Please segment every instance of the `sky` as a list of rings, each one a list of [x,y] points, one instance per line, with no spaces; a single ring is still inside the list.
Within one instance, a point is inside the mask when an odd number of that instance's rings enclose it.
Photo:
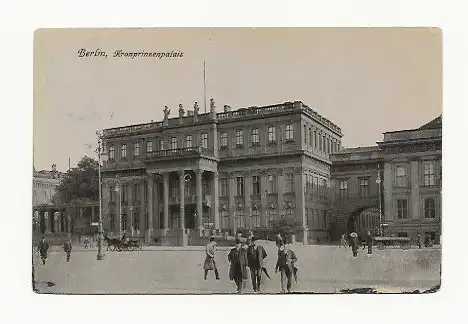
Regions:
[[[179,103],[190,110],[196,100],[203,111],[203,61],[206,61],[206,84],[207,100],[214,98],[218,112],[222,111],[224,105],[229,105],[234,109],[300,100],[339,126],[343,133],[342,143],[344,147],[375,145],[387,131],[416,128],[442,114],[442,32],[438,29],[426,28],[169,28],[134,29],[44,29],[36,31],[34,39],[34,102],[33,141],[35,170],[48,169],[55,163],[59,171],[67,171],[70,158],[72,168],[85,155],[96,157],[96,130],[161,120],[166,104],[171,110],[171,117],[177,115]],[[126,52],[182,52],[184,56],[175,58],[113,58],[114,50]],[[77,52],[81,49],[104,51],[109,56],[80,58]]]

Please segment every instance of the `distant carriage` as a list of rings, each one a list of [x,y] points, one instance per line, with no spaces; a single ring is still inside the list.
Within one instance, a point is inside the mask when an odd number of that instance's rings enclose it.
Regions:
[[[142,249],[142,245],[139,240],[134,240],[130,239],[125,243],[120,240],[121,239],[114,238],[110,238],[106,236],[104,238],[107,243],[107,248],[108,250],[113,251],[117,250],[118,252],[125,251],[137,251],[137,250],[141,251]]]
[[[393,246],[398,245],[403,249],[405,250],[411,248],[411,239],[408,237],[375,237],[374,239],[377,245],[377,248],[381,250],[385,248],[387,246],[391,245]]]

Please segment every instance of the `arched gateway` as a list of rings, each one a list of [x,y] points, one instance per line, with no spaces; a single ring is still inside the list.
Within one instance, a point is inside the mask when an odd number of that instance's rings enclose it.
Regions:
[[[373,206],[364,206],[356,209],[349,215],[347,225],[347,233],[353,232],[353,231],[361,235],[369,231],[374,234],[374,230],[380,226],[379,209]]]

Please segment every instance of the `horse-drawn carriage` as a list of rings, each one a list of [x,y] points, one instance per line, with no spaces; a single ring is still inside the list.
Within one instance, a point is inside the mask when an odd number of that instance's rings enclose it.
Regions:
[[[377,244],[377,248],[381,250],[388,246],[392,246],[398,245],[403,249],[405,250],[410,248],[411,246],[411,239],[408,237],[394,237],[390,236],[392,237],[375,237],[374,240]]]
[[[106,235],[104,238],[107,243],[107,250],[113,251],[117,250],[118,252],[125,251],[135,251],[139,250],[140,251],[142,250],[142,246],[139,240],[135,240],[129,239],[125,242],[119,239],[115,238],[108,238]]]

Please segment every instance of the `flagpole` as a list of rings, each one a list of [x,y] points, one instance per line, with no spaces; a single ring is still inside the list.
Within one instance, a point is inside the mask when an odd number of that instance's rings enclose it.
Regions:
[[[204,110],[206,114],[206,63],[207,62],[203,61],[203,76],[204,80],[202,81],[204,81],[203,85],[204,93]]]

